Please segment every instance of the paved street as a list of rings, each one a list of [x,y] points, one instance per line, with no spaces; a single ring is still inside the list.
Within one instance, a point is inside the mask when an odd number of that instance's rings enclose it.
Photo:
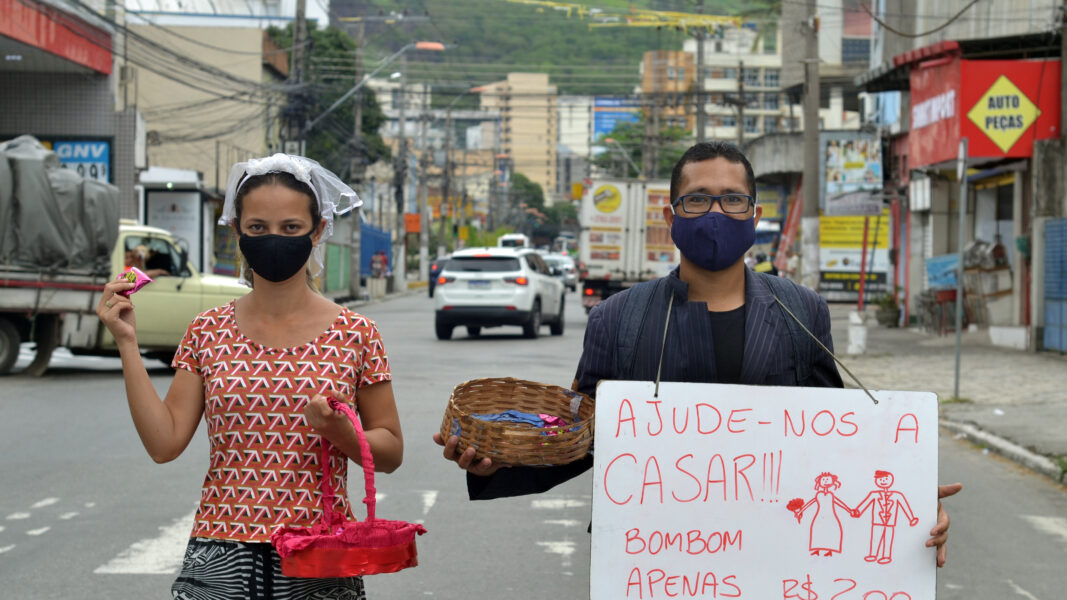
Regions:
[[[126,409],[117,361],[58,355],[55,369],[42,379],[7,377],[0,391],[0,568],[5,597],[30,599],[74,596],[86,598],[166,598],[187,537],[205,466],[207,441],[201,431],[178,461],[155,466],[142,450]],[[432,327],[432,302],[422,292],[359,307],[379,323],[391,358],[406,442],[405,464],[397,473],[378,477],[380,516],[424,522],[430,533],[419,539],[420,567],[397,574],[371,577],[366,582],[372,598],[586,598],[589,564],[590,474],[541,496],[477,503],[467,501],[462,472],[443,461],[430,436],[438,427],[451,386],[477,376],[512,375],[558,385],[569,385],[580,348],[585,318],[574,295],[568,297],[566,334],[524,340],[518,327],[488,330],[480,339],[467,338],[460,330],[451,342],[436,341]],[[954,521],[948,566],[939,572],[938,598],[1057,600],[1067,585],[1067,495],[1062,487],[943,430],[940,461],[941,481],[964,481],[966,490],[948,502]],[[923,349],[927,357],[911,365],[909,373],[936,381],[923,365],[951,359],[951,350],[937,350],[942,341],[908,332],[891,332]],[[874,345],[871,356],[847,360],[869,386],[882,387],[895,382],[870,363],[889,361]],[[153,362],[153,382],[164,392],[170,370]],[[351,479],[350,496],[361,494],[359,479]],[[1001,400],[1006,406],[1019,396],[1014,393]]]

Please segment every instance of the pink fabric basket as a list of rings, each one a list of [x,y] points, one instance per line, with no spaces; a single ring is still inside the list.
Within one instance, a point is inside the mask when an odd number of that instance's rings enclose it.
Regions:
[[[335,494],[332,487],[329,454],[330,443],[325,437],[321,438],[321,459],[323,474],[320,486],[323,503],[323,516],[319,523],[309,528],[282,526],[272,534],[271,541],[281,558],[282,573],[287,576],[309,578],[334,578],[394,572],[417,565],[416,536],[427,532],[422,525],[398,521],[382,520],[375,517],[376,503],[374,481],[373,458],[359,419],[349,406],[334,398],[329,398],[330,407],[347,415],[354,425],[359,440],[366,494],[363,501],[367,507],[367,520],[360,522],[346,520],[345,515],[334,511]]]

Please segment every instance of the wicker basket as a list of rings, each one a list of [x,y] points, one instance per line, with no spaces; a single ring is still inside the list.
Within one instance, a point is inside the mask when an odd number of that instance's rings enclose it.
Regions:
[[[458,453],[472,446],[476,449],[476,461],[488,456],[495,464],[507,466],[544,466],[568,464],[587,455],[593,440],[594,401],[590,397],[565,388],[512,378],[483,378],[468,381],[455,387],[447,405],[441,427],[441,436],[446,439],[453,434],[459,436]],[[473,416],[500,413],[508,410],[514,410],[535,414],[546,414],[562,418],[568,425],[561,427],[537,427],[525,424],[482,420]]]

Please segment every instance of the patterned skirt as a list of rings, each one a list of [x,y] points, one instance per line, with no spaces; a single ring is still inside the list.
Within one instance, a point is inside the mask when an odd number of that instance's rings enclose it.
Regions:
[[[249,543],[197,538],[191,538],[186,550],[181,571],[171,589],[173,598],[180,600],[231,600],[239,597],[254,600],[366,600],[361,577],[317,579],[287,577],[281,574],[280,557],[270,543]]]

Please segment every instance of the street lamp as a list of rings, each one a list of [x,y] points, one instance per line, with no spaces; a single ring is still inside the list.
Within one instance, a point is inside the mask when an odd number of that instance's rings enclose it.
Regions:
[[[642,173],[640,168],[633,161],[629,153],[615,138],[608,137],[603,140],[610,144],[614,144],[627,160],[629,164],[635,171],[639,179],[644,179],[644,175]]]
[[[407,44],[385,60],[373,71],[365,76],[353,87],[316,118],[308,121],[303,129],[305,134],[317,125],[328,115],[350,98],[374,76],[392,62],[409,50],[444,51],[446,46],[439,42],[420,41]]]

